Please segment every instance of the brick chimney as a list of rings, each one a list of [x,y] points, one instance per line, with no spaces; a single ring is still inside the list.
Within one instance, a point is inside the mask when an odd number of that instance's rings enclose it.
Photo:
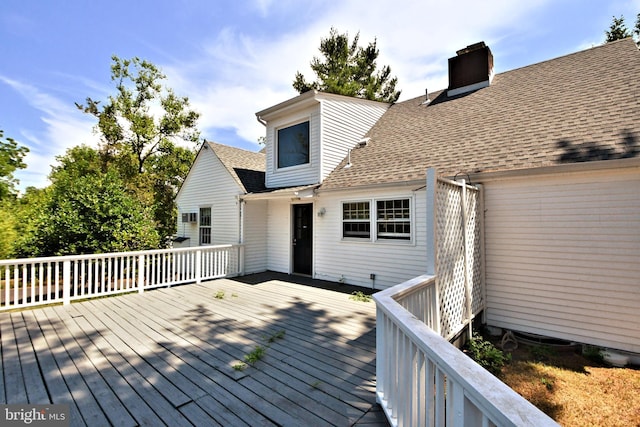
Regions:
[[[483,41],[469,46],[456,52],[457,56],[448,59],[449,71],[449,85],[447,93],[448,96],[453,96],[477,90],[481,88],[489,86],[493,76],[493,56],[488,46]]]

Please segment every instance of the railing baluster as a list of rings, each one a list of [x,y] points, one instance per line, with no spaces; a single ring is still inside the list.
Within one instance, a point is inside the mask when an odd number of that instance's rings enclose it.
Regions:
[[[409,425],[449,426],[467,425],[544,426],[558,425],[552,420],[449,343],[436,331],[440,329],[438,311],[437,279],[433,276],[422,276],[377,293],[373,297],[377,305],[377,399],[392,425],[402,426]]]
[[[140,292],[147,288],[202,281],[237,274],[240,270],[237,255],[240,251],[240,245],[223,245],[192,248],[186,248],[105,254],[52,257],[15,260],[0,260],[0,283],[3,287],[0,291],[0,310],[61,302],[66,304],[73,300],[129,292],[136,289]]]

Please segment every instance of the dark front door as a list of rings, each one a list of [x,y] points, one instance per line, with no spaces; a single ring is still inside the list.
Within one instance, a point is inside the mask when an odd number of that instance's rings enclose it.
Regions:
[[[313,214],[312,204],[298,204],[293,206],[293,261],[293,272],[299,274],[312,275],[312,238],[313,234],[312,230]]]

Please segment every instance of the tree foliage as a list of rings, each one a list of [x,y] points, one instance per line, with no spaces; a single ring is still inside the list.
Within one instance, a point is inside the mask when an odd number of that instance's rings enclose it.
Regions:
[[[111,72],[111,80],[116,83],[116,96],[110,96],[108,101],[101,109],[100,102],[87,97],[85,105],[76,103],[77,107],[86,113],[94,115],[98,120],[97,127],[102,137],[105,152],[114,157],[127,158],[134,163],[138,173],[143,173],[148,160],[154,156],[163,154],[171,150],[178,139],[194,143],[198,141],[199,135],[196,126],[199,114],[189,108],[189,98],[177,96],[172,89],[163,86],[161,81],[167,78],[154,64],[136,57],[130,59],[122,59],[114,55],[112,59]]]
[[[350,43],[348,33],[340,34],[332,27],[328,38],[322,38],[319,49],[323,58],[314,57],[309,65],[316,75],[316,80],[308,83],[299,71],[295,75],[293,86],[299,93],[315,90],[391,103],[397,101],[401,92],[396,90],[397,78],[391,76],[391,70],[389,66],[384,66],[378,71],[376,62],[379,52],[376,39],[365,48],[359,46],[359,32]]]
[[[7,199],[10,196],[15,195],[15,185],[17,181],[12,174],[18,169],[23,169],[27,166],[23,161],[24,156],[29,152],[28,148],[23,146],[19,146],[15,140],[10,137],[4,138],[4,132],[0,128],[0,201]]]
[[[104,105],[99,101],[87,97],[85,104],[75,104],[79,109],[96,117],[98,121],[96,128],[102,139],[100,152],[105,168],[115,168],[127,189],[135,194],[139,201],[151,207],[160,235],[165,237],[175,233],[176,220],[175,194],[184,179],[195,156],[195,150],[199,136],[197,125],[199,114],[190,108],[188,97],[177,96],[173,90],[163,85],[166,76],[152,63],[138,58],[124,59],[112,56],[111,79],[115,84],[115,95],[110,96]],[[193,148],[185,148],[181,143],[191,144]]]
[[[638,45],[640,46],[640,12],[636,18],[636,22],[633,31],[630,31],[626,26],[625,21],[623,16],[617,17],[613,16],[611,24],[609,28],[605,33],[606,38],[605,41],[607,43],[626,38],[634,36]]]
[[[54,168],[50,176],[52,183],[49,187],[34,195],[35,199],[29,204],[25,237],[17,244],[17,251],[20,256],[45,256],[139,250],[158,247],[160,239],[151,209],[143,204],[133,193],[127,190],[116,168],[105,164],[98,152],[89,147],[81,146],[68,150],[66,155],[58,158],[59,165]]]

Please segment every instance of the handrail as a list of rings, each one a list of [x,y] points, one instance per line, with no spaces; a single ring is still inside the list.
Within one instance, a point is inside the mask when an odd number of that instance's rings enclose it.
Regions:
[[[243,245],[219,245],[196,247],[113,253],[44,257],[7,260],[0,260],[0,311],[58,303],[68,304],[75,300],[132,292],[139,292],[158,287],[175,285],[238,275],[242,273]]]
[[[408,304],[406,299],[419,294],[416,289],[427,290],[436,286],[436,276],[422,276],[373,295],[377,308],[377,398],[392,426],[428,425],[433,426],[491,425],[506,426],[558,426],[554,421],[448,342],[403,306]],[[423,294],[421,303],[431,305],[429,298],[425,299]]]

